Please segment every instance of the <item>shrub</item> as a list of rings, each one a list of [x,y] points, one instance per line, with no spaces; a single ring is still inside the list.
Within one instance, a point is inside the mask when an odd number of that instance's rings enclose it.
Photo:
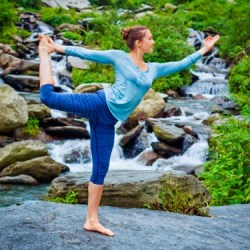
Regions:
[[[204,198],[201,194],[198,198],[198,196],[194,196],[190,193],[188,192],[182,187],[177,183],[170,178],[170,179],[163,184],[164,188],[162,190],[159,194],[159,198],[160,202],[144,206],[148,208],[152,209],[172,212],[192,215],[207,216],[209,215],[208,210],[209,206],[208,205],[209,201],[204,200]]]
[[[72,190],[70,191],[68,191],[65,197],[66,198],[58,197],[54,198],[50,198],[46,197],[45,200],[47,201],[60,203],[73,204],[77,204],[78,202],[78,193]]]
[[[38,134],[39,132],[39,120],[36,118],[32,118],[31,116],[28,120],[26,127],[24,129],[24,133],[30,136],[34,136]]]
[[[211,205],[222,205],[240,203],[246,203],[250,202],[250,132],[249,134],[250,126],[250,121],[239,121],[235,119],[231,119],[219,126],[214,127],[214,131],[217,135],[210,140],[210,150],[211,154],[210,156],[211,160],[205,164],[205,171],[199,175],[199,178],[204,181],[210,192],[212,197],[212,201]]]

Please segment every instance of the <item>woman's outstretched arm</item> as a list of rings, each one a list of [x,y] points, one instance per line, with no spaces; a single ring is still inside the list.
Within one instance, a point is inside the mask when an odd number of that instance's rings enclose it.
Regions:
[[[46,36],[49,43],[53,46],[55,51],[65,54],[81,58],[82,59],[88,60],[104,64],[114,64],[115,59],[117,56],[117,50],[107,50],[103,51],[99,50],[87,49],[83,47],[75,46],[65,46],[55,43],[50,37]]]
[[[203,42],[203,45],[201,49],[192,54],[180,61],[163,63],[154,63],[156,71],[155,72],[155,78],[162,77],[170,74],[175,73],[187,68],[197,61],[214,46],[215,42],[217,42],[220,36],[216,35],[215,37],[208,36]]]

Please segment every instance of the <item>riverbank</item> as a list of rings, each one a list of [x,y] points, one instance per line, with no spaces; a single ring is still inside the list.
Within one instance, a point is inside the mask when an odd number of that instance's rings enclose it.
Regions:
[[[39,201],[28,201],[21,205],[17,206],[15,205],[0,209],[0,239],[1,245],[0,249],[61,249],[117,249],[121,250],[130,249],[197,249],[249,249],[250,241],[250,220],[249,216],[250,212],[250,204],[215,207],[211,207],[211,211],[212,217],[205,217],[191,216],[167,212],[157,211],[153,211],[145,209],[126,209],[110,207],[100,207],[100,221],[116,233],[114,237],[110,238],[97,233],[82,231],[82,225],[86,215],[87,205],[69,205]]]

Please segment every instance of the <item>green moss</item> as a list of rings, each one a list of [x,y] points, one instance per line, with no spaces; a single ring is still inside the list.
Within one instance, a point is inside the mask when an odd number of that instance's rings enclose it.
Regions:
[[[72,204],[77,204],[78,202],[78,193],[72,190],[68,191],[65,197],[65,198],[60,197],[52,198],[45,198],[46,201],[61,203]]]
[[[31,118],[31,116],[28,120],[27,124],[23,131],[26,134],[30,136],[34,136],[38,134],[39,132],[39,120],[36,118]]]

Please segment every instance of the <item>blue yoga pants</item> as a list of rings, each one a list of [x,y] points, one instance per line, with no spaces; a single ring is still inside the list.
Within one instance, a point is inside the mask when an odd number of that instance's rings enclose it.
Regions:
[[[52,84],[47,84],[40,87],[40,98],[42,102],[50,108],[59,110],[74,114],[89,119],[90,128],[92,160],[93,162],[92,174],[90,181],[95,184],[101,185],[104,183],[104,179],[108,171],[111,154],[113,148],[115,131],[114,125],[116,124],[117,120],[108,109],[107,105],[104,91],[98,91],[94,93],[76,93],[72,94],[68,93],[58,93],[54,92],[54,88]]]

